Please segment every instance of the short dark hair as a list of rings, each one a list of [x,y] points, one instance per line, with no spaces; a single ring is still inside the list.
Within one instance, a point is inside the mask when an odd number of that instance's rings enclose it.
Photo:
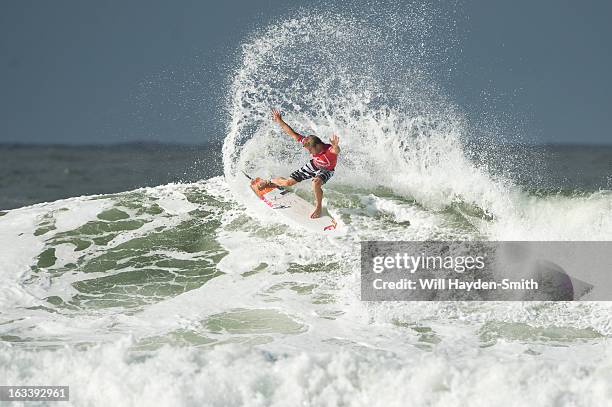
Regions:
[[[320,138],[315,135],[310,135],[308,136],[307,136],[303,144],[306,147],[313,147],[320,144],[324,144]]]

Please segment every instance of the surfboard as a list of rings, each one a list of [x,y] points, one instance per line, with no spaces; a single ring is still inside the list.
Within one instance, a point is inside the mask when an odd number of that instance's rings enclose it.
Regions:
[[[315,207],[309,202],[300,197],[293,192],[285,188],[273,185],[267,186],[259,190],[257,185],[263,180],[259,177],[253,178],[244,173],[250,180],[250,186],[253,191],[265,205],[272,209],[280,216],[304,228],[314,232],[327,234],[334,233],[337,227],[337,222],[332,217],[322,214],[319,218],[313,219],[309,217]]]

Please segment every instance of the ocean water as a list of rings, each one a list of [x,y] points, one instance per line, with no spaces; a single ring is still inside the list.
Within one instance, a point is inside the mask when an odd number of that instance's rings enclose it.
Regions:
[[[48,202],[77,196],[128,191],[139,187],[160,185],[175,182],[190,182],[222,174],[222,159],[219,153],[220,143],[211,142],[200,145],[181,145],[140,142],[108,145],[44,145],[0,144],[0,210],[12,209],[43,202]]]
[[[165,147],[115,146],[94,153],[67,147],[48,150],[26,146],[3,148],[2,209],[0,215],[0,374],[3,384],[69,385],[72,405],[323,406],[585,406],[608,405],[612,399],[612,306],[606,302],[439,302],[381,303],[360,301],[359,242],[371,240],[612,240],[611,148],[603,146],[534,146],[487,137],[436,85],[434,74],[449,42],[433,28],[441,26],[434,11],[421,9],[405,14],[393,14],[377,25],[349,13],[304,13],[292,19],[258,28],[245,40],[230,81],[227,130],[222,147],[210,146],[177,151]],[[269,118],[269,107],[280,107],[297,130],[323,135],[339,132],[343,154],[334,177],[325,188],[325,205],[345,232],[334,237],[313,235],[280,221],[251,194],[241,170],[264,176],[286,174],[305,160],[305,153],[280,132]],[[309,185],[299,185],[298,194],[310,197]],[[74,172],[82,179],[65,183]]]

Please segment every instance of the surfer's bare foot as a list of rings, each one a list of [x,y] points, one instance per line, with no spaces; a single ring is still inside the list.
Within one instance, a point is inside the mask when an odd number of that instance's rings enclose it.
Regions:
[[[321,213],[322,208],[320,207],[316,207],[313,212],[312,212],[310,216],[312,219],[319,218]]]
[[[272,182],[268,180],[260,180],[256,185],[258,190],[260,190],[272,185]]]

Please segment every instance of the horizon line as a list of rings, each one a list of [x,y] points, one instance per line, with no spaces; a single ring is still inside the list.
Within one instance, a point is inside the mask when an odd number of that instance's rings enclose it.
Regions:
[[[182,147],[196,147],[216,145],[220,145],[224,142],[221,140],[209,140],[202,142],[172,142],[156,140],[135,140],[133,141],[101,142],[93,143],[49,142],[31,142],[9,141],[0,141],[0,146],[23,147],[100,147],[149,145],[153,146],[158,145]],[[547,141],[538,143],[529,142],[521,143],[513,142],[505,143],[500,141],[499,145],[518,145],[539,147],[552,146],[565,146],[569,147],[573,146],[590,147],[612,147],[612,142],[608,143],[596,142],[561,142]]]

